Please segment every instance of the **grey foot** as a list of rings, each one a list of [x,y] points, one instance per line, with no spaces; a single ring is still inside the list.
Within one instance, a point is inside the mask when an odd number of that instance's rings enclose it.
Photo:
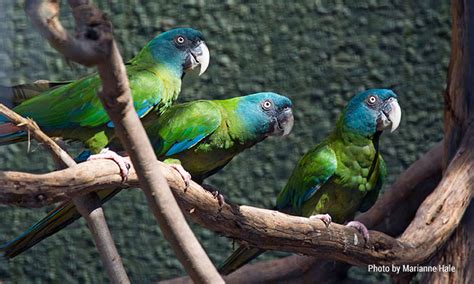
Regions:
[[[356,228],[355,229],[362,234],[366,243],[369,241],[369,232],[365,225],[362,223],[358,221],[352,221],[346,224],[347,228],[348,227]]]
[[[192,177],[191,176],[182,166],[183,165],[177,164],[169,164],[169,166],[170,166],[176,170],[180,174],[183,179],[186,188],[188,187]]]
[[[92,155],[86,160],[91,160],[108,159],[112,160],[118,165],[120,170],[120,174],[122,178],[122,182],[124,182],[128,179],[129,171],[131,167],[131,165],[128,160],[124,157],[119,155],[115,152],[108,149],[109,148],[105,148],[98,154]]]
[[[224,197],[217,189],[217,188],[211,185],[207,184],[202,184],[202,187],[211,193],[218,201],[219,207],[222,207],[225,202],[225,198]]]
[[[315,219],[323,221],[326,227],[328,228],[332,220],[331,216],[328,214],[316,214],[309,217],[310,220],[315,220]]]

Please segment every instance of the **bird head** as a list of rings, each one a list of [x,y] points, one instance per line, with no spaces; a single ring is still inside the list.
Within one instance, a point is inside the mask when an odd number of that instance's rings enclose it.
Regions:
[[[354,96],[349,102],[343,112],[340,121],[345,129],[363,136],[372,137],[376,132],[380,132],[388,128],[393,132],[398,128],[401,118],[401,109],[398,103],[397,96],[392,90],[386,89],[370,89]]]
[[[160,34],[150,41],[136,58],[150,58],[144,54],[151,54],[152,61],[165,65],[172,70],[178,75],[182,77],[186,71],[194,69],[198,66],[200,66],[199,75],[202,75],[206,70],[209,64],[210,58],[209,50],[206,44],[203,36],[201,32],[191,28],[176,28]]]
[[[239,98],[237,109],[239,115],[242,119],[245,125],[246,129],[251,130],[256,134],[265,136],[286,136],[291,132],[294,122],[294,118],[292,112],[292,103],[290,99],[284,96],[271,92],[261,92],[245,96]]]

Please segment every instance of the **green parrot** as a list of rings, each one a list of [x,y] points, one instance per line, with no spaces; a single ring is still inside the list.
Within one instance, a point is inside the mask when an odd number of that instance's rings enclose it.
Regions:
[[[287,213],[322,220],[328,227],[332,220],[338,223],[343,223],[352,220],[357,211],[366,211],[373,205],[383,184],[386,174],[386,167],[379,150],[379,139],[383,130],[389,127],[392,132],[398,127],[401,119],[401,110],[394,92],[387,89],[373,89],[357,94],[352,98],[343,111],[333,131],[324,139],[301,158],[292,173],[286,185],[277,197],[276,209]],[[219,271],[225,275],[229,274],[263,253],[263,249],[241,246],[224,262]],[[351,221],[346,225],[355,228],[368,240],[369,236],[368,230],[361,222]]]
[[[22,116],[33,118],[47,135],[82,141],[88,149],[95,153],[100,152],[114,136],[114,125],[109,119],[96,94],[102,86],[98,74],[92,74],[76,81],[61,83],[42,83],[19,86],[20,94],[13,92],[8,93],[8,87],[0,88],[2,92],[1,102],[11,106],[15,104],[15,99],[26,99],[12,109]],[[125,65],[135,108],[139,117],[143,117],[153,109],[160,113],[169,108],[179,95],[181,88],[181,81],[185,71],[200,66],[200,75],[207,69],[209,62],[209,52],[201,32],[190,28],[179,28],[170,30],[159,35],[146,44],[144,48],[132,59]],[[0,145],[26,140],[28,135],[13,124],[6,118],[0,115]],[[39,96],[33,95],[29,98],[29,92],[40,92],[44,90]]]
[[[214,174],[225,166],[238,154],[270,136],[285,136],[289,134],[293,125],[292,103],[289,98],[270,92],[263,92],[250,95],[223,100],[201,100],[174,105],[162,114],[153,112],[147,115],[142,121],[158,158],[173,163],[180,162],[198,183],[202,183],[204,179]],[[17,238],[7,243],[0,248],[7,258],[12,258],[81,217],[70,200],[59,206]],[[104,203],[121,190],[114,190],[103,190],[96,192]],[[120,145],[117,140],[113,140],[109,146],[116,150],[121,150]]]

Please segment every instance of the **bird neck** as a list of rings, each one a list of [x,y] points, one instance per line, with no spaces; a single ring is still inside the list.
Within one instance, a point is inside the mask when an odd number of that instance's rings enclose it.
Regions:
[[[245,123],[245,119],[248,119],[248,117],[244,117],[239,112],[237,107],[238,103],[238,99],[232,99],[226,100],[217,101],[222,113],[222,126],[225,131],[232,142],[243,147],[249,147],[261,141],[267,137],[259,133],[259,132],[249,128],[248,123]]]
[[[184,71],[182,65],[181,58],[174,56],[166,56],[166,54],[158,54],[160,55],[153,54],[152,50],[150,46],[146,46],[135,56],[127,63],[133,66],[146,66],[151,67],[157,70],[162,71],[166,70],[174,77],[181,79],[184,75]],[[174,58],[174,60],[170,59]]]

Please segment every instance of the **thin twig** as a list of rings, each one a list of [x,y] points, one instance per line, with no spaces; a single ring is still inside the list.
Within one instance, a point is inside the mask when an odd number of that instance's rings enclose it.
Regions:
[[[100,201],[94,193],[78,196],[72,199],[81,215],[85,218],[97,247],[102,260],[111,279],[115,283],[120,283],[129,282],[128,278],[106,222]],[[55,141],[42,132],[38,126],[33,120],[24,118],[1,104],[0,105],[0,113],[6,117],[20,128],[24,129],[43,145],[49,151],[56,162],[59,168],[74,168],[78,165],[64,150],[55,143]],[[39,200],[43,199],[44,195],[40,194],[36,196]]]

